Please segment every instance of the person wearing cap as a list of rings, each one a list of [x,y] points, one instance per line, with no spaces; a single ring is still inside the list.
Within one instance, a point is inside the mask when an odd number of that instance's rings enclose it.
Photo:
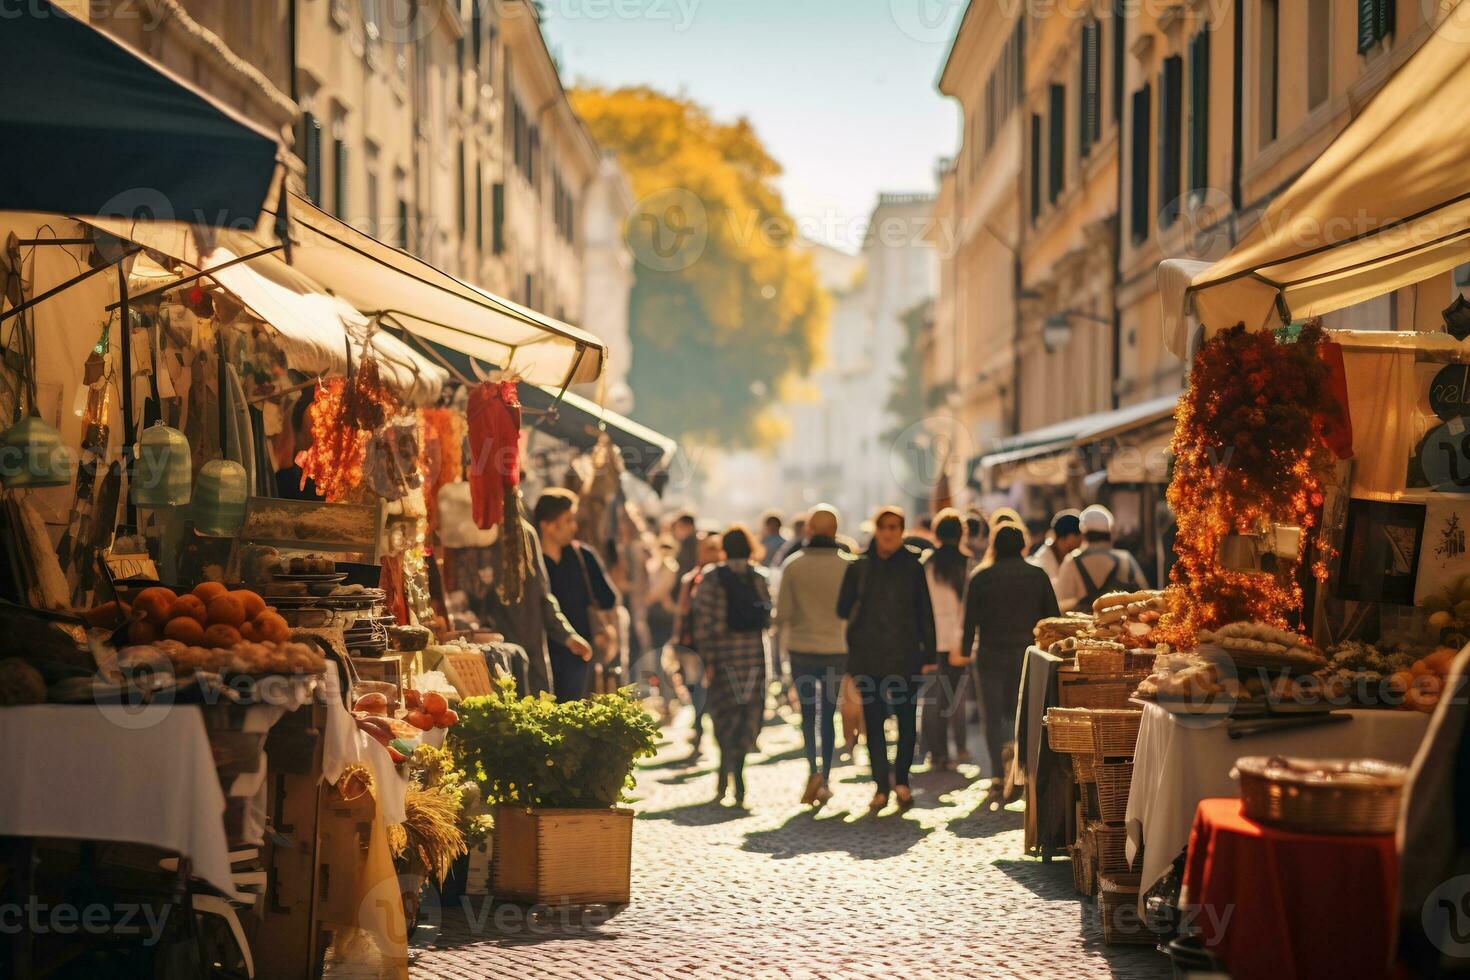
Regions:
[[[1083,541],[1079,516],[1077,510],[1067,509],[1058,512],[1053,518],[1047,540],[1029,560],[1045,570],[1055,584],[1063,562],[1069,554],[1080,546]]]
[[[981,703],[991,782],[989,793],[992,800],[1001,798],[1014,752],[1015,726],[1022,666],[1027,648],[1033,641],[1033,629],[1039,620],[1058,615],[1057,598],[1046,572],[1023,558],[1025,538],[1019,526],[1008,524],[996,528],[991,541],[993,561],[974,570],[966,584],[961,648],[967,660],[973,660]]]
[[[1069,555],[1063,562],[1055,580],[1057,598],[1063,612],[1078,609],[1089,611],[1094,600],[1102,595],[1116,591],[1134,591],[1147,587],[1146,577],[1132,553],[1112,547],[1113,516],[1107,508],[1100,505],[1092,505],[1080,512],[1079,523],[1084,543],[1081,550]]]

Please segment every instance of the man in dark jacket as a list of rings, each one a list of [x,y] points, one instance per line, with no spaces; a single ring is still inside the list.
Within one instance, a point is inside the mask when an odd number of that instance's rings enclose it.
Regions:
[[[905,517],[900,509],[885,506],[874,516],[875,533],[869,549],[848,567],[839,596],[837,614],[847,621],[848,669],[863,704],[864,721],[873,777],[877,789],[869,808],[875,812],[887,806],[890,788],[890,771],[884,727],[887,716],[892,713],[898,720],[899,738],[891,786],[902,810],[913,804],[908,777],[916,746],[916,713],[923,674],[937,669],[937,653],[933,612],[920,552],[903,544]]]
[[[616,608],[619,598],[608,581],[601,560],[593,550],[575,539],[579,499],[572,491],[553,487],[540,496],[533,511],[551,591],[557,600],[563,614],[578,634],[591,643],[595,639],[591,611],[594,607],[605,612]],[[588,696],[593,651],[575,650],[551,637],[548,646],[554,693],[558,701],[580,700]]]
[[[1024,558],[1025,537],[1019,528],[1006,524],[995,531],[993,538],[994,563],[978,568],[969,578],[965,598],[963,651],[974,658],[981,701],[987,748],[990,757],[991,795],[999,796],[1014,749],[1014,734],[1023,661],[1038,620],[1059,615],[1057,599],[1047,572]]]

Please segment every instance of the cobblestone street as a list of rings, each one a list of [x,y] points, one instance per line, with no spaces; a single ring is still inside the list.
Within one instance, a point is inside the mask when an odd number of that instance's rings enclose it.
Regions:
[[[876,818],[865,815],[870,786],[850,761],[833,772],[834,799],[816,816],[797,804],[806,771],[797,727],[785,723],[767,726],[748,770],[748,811],[713,806],[713,756],[687,767],[687,723],[674,725],[660,755],[638,773],[632,904],[610,920],[597,908],[578,918],[526,923],[472,898],[464,908],[443,910],[441,933],[419,938],[412,973],[415,978],[675,977],[889,978],[1029,977],[1168,977],[1168,960],[1148,947],[1103,947],[1092,904],[1076,900],[1066,860],[1046,864],[1021,857],[1022,813],[979,808],[986,786],[972,766],[955,773],[915,773],[916,808],[901,816],[891,809]]]

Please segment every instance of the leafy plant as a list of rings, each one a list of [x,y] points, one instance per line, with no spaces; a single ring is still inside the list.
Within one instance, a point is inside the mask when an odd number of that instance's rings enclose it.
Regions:
[[[485,804],[505,803],[537,808],[608,808],[624,800],[624,791],[633,787],[632,770],[637,759],[653,755],[657,734],[656,724],[629,689],[587,700],[558,703],[548,695],[521,698],[516,695],[513,682],[505,678],[494,694],[466,699],[459,706],[459,722],[450,733],[450,748],[468,776],[478,784]]]

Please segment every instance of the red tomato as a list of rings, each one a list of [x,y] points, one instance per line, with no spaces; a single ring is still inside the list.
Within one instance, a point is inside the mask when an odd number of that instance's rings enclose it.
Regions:
[[[434,716],[433,721],[436,726],[446,728],[454,727],[458,720],[458,715],[453,709],[447,709]]]
[[[448,707],[447,701],[442,694],[435,692],[429,692],[422,695],[422,704],[424,711],[431,715],[437,715],[445,711]]]

